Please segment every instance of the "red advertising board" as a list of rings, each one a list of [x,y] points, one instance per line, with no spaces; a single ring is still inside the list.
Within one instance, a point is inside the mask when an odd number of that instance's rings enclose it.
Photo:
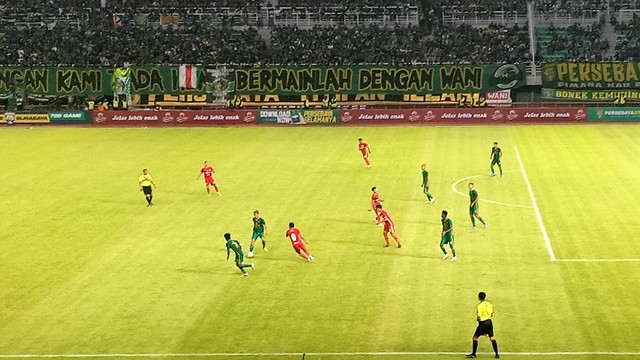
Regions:
[[[147,111],[143,110],[127,111],[93,111],[93,124],[100,126],[163,126],[167,127],[174,126],[205,126],[230,125],[257,124],[257,119],[256,112],[249,110],[228,110],[173,110]]]
[[[546,123],[569,122],[587,122],[587,109],[579,107],[556,107],[552,108],[428,108],[406,109],[341,109],[341,123],[346,124],[356,124],[360,125],[369,123],[376,124],[399,124],[403,123],[426,124],[432,123],[465,124],[520,123]]]

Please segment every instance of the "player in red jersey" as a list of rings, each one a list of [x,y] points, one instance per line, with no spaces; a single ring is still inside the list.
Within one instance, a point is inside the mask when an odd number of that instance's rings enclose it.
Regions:
[[[196,180],[197,180],[201,177],[200,176],[204,174],[204,178],[206,186],[206,190],[210,198],[211,194],[210,186],[213,186],[216,192],[220,197],[222,195],[221,194],[213,176],[213,173],[215,173],[215,169],[214,168],[210,166],[208,161],[204,161],[204,167],[201,169],[199,174]]]
[[[285,236],[289,237],[290,240],[295,251],[303,258],[308,261],[312,261],[314,259],[306,247],[305,240],[301,233],[299,229],[295,228],[294,222],[289,222],[289,228],[287,231]]]
[[[388,235],[389,233],[393,237],[397,244],[397,248],[401,248],[401,244],[398,237],[395,233],[395,225],[393,221],[389,215],[386,211],[382,209],[382,204],[376,205],[377,221],[378,224],[384,223],[383,235],[385,242],[385,248],[390,246]]]
[[[371,164],[369,160],[369,155],[371,154],[371,150],[366,142],[364,142],[362,138],[358,138],[359,143],[358,148],[361,153],[364,160],[368,168],[371,168]]]
[[[370,211],[375,210],[376,206],[380,204],[384,201],[380,198],[379,192],[378,194],[377,189],[375,186],[371,188],[372,192],[371,201],[371,206],[369,210]],[[376,221],[377,221],[377,217],[373,220]]]

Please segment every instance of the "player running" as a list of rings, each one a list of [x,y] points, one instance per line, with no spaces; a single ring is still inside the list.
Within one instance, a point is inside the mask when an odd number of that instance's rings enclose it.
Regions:
[[[494,165],[498,165],[500,172],[500,177],[504,176],[503,175],[503,172],[501,166],[501,162],[502,152],[500,148],[498,146],[498,142],[494,142],[491,152],[490,158],[491,160],[491,167],[490,165],[491,171],[491,177],[494,177],[495,175],[494,169]]]
[[[252,219],[253,221],[253,231],[250,246],[250,250],[247,255],[250,259],[254,256],[253,250],[254,250],[255,243],[259,237],[261,239],[263,251],[268,252],[266,245],[265,237],[267,234],[267,228],[265,220],[261,217],[259,212],[260,211],[256,210],[253,212],[254,216]]]
[[[249,267],[255,270],[255,267],[253,263],[249,264],[243,264],[244,257],[241,245],[237,240],[231,239],[231,233],[225,233],[224,236],[226,242],[227,256],[227,262],[229,259],[230,251],[233,251],[235,255],[235,264],[241,271],[243,276],[249,276],[245,269]]]
[[[431,203],[435,202],[435,197],[432,196],[429,191],[430,184],[429,177],[429,173],[426,168],[426,164],[422,164],[421,166],[422,174],[422,182],[421,186],[423,189],[424,194],[427,196],[427,202]]]
[[[469,194],[470,198],[469,213],[472,223],[472,227],[476,229],[475,219],[477,218],[483,225],[485,229],[489,226],[479,215],[479,196],[477,192],[474,188],[474,183],[468,183]]]
[[[389,214],[384,210],[382,208],[382,204],[377,204],[376,207],[377,218],[376,220],[378,225],[384,222],[383,235],[385,242],[385,247],[389,247],[390,245],[388,237],[388,234],[391,234],[397,244],[397,247],[400,248],[402,246],[399,240],[397,235],[395,233],[395,225]]]
[[[448,243],[452,253],[452,261],[456,261],[457,259],[456,253],[454,247],[454,243],[453,224],[452,220],[448,216],[448,212],[444,209],[441,214],[442,231],[441,232],[440,248],[444,254],[441,260],[446,260],[449,256],[444,246]]]
[[[289,228],[287,231],[285,236],[289,238],[296,253],[304,259],[308,261],[315,260],[311,254],[306,247],[305,240],[301,233],[299,229],[295,228],[294,222],[289,222]]]
[[[370,153],[371,155],[371,150],[366,142],[364,142],[362,138],[358,138],[359,145],[358,143],[358,148],[361,153],[364,160],[367,166],[367,168],[371,168],[371,164],[369,158]]]
[[[375,210],[376,206],[382,202],[384,201],[380,198],[379,192],[378,194],[377,190],[377,186],[376,188],[375,186],[371,188],[372,192],[371,201],[371,206],[369,210],[370,211]]]
[[[213,177],[214,172],[215,174],[215,169],[209,165],[209,161],[205,161],[204,166],[201,170],[196,180],[200,179],[200,176],[204,174],[204,178],[207,192],[209,198],[211,195],[211,191],[210,186],[213,186],[217,194],[221,197],[221,194],[214,178]]]

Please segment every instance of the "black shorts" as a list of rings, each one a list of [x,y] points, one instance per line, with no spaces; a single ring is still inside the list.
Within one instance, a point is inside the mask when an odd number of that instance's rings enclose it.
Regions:
[[[494,336],[493,327],[491,319],[490,319],[483,321],[479,321],[476,329],[474,335],[474,337],[478,338],[479,337],[485,335],[492,337]]]
[[[151,186],[142,186],[143,193],[146,195],[150,195],[152,194],[152,190]]]

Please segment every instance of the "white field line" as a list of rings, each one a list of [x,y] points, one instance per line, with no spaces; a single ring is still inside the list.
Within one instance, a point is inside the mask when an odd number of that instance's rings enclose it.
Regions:
[[[10,359],[27,358],[137,358],[146,358],[169,357],[181,358],[190,357],[198,358],[211,357],[287,357],[320,356],[328,357],[335,356],[395,356],[436,355],[462,355],[466,353],[462,352],[309,352],[305,353],[299,352],[266,352],[262,353],[258,352],[246,353],[138,353],[112,353],[90,354],[0,354],[0,358]],[[612,356],[640,356],[640,352],[623,352],[594,351],[590,352],[501,352],[502,355],[537,356],[587,356],[591,355]],[[479,355],[491,355],[494,353],[486,353],[480,352]]]
[[[483,199],[481,197],[480,202],[490,203],[509,207],[526,208],[533,209],[533,206],[529,205],[525,205],[513,204],[496,201]],[[461,179],[453,183],[451,188],[453,192],[459,195],[466,197],[469,195],[458,191],[457,187],[459,183],[475,178],[484,176],[482,175],[472,175],[474,176],[469,176]]]
[[[605,259],[606,258],[598,259],[591,259],[585,258],[579,259],[581,258],[573,259],[570,258],[566,259],[556,259],[557,262],[640,262],[640,258],[633,258]]]
[[[544,224],[532,188],[525,169],[518,150],[517,147],[514,146],[515,153],[522,173],[530,195],[532,201],[533,207],[535,213],[542,233],[548,253],[552,262],[554,262],[557,260],[554,253]]]

